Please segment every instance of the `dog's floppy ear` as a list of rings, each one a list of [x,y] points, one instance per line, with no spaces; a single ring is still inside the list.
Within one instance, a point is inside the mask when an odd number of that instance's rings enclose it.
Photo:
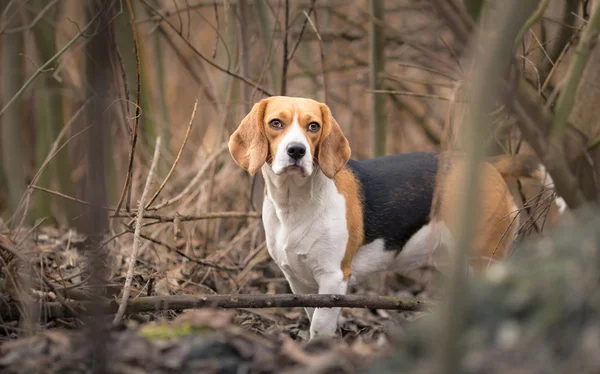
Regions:
[[[333,117],[329,108],[326,104],[321,104],[321,111],[323,122],[323,137],[320,143],[318,151],[318,163],[321,170],[328,178],[333,179],[336,174],[341,170],[349,159],[351,154],[351,150],[347,139],[343,134],[339,125]]]
[[[252,109],[241,122],[238,128],[231,136],[229,142],[229,150],[236,163],[253,175],[259,170],[266,161],[268,152],[268,145],[266,137],[264,133],[263,121],[265,109],[268,99],[265,99],[255,104]]]

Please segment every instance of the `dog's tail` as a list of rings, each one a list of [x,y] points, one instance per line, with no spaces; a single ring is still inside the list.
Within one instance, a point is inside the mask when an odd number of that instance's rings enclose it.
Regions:
[[[493,165],[505,179],[530,178],[537,180],[546,188],[554,188],[554,183],[551,177],[539,160],[533,156],[529,155],[515,155],[513,156],[505,155],[490,157],[487,161]],[[557,195],[556,194],[555,203],[559,210],[560,215],[567,210],[567,205],[563,198]]]

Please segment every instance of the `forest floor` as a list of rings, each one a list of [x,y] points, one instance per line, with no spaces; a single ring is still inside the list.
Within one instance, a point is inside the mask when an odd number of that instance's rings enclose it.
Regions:
[[[11,318],[0,323],[0,368],[3,373],[29,373],[42,366],[47,373],[72,372],[88,373],[94,365],[94,358],[104,352],[109,372],[120,373],[214,372],[229,373],[355,373],[366,367],[377,357],[391,351],[390,334],[397,334],[426,312],[409,312],[373,309],[343,308],[339,339],[308,342],[309,322],[302,308],[222,309],[171,310],[127,315],[122,323],[111,326],[112,316],[100,317],[107,329],[93,330],[94,320],[82,316],[78,318],[47,318],[43,308],[33,312],[41,322],[28,325],[26,321]],[[45,283],[30,276],[28,287],[35,298],[54,303],[63,300],[89,300],[91,296],[86,277],[85,236],[43,226],[30,233],[22,246],[28,249],[27,254],[37,274],[44,273]],[[227,277],[235,280],[236,274],[209,268],[200,282],[197,277],[198,267],[193,261],[182,262],[182,257],[173,251],[157,253],[155,248],[137,259],[131,298],[156,295],[198,295],[215,293],[221,287],[214,281]],[[353,289],[352,293],[376,295],[382,288],[389,295],[420,299],[432,299],[427,287],[427,271],[416,271],[413,277],[385,275],[366,285]],[[287,284],[267,256],[242,270],[245,274],[243,287],[236,283],[235,291],[240,294],[263,294],[288,293]],[[109,261],[108,284],[102,298],[120,301],[127,271],[126,257],[114,252]],[[20,297],[24,288],[14,281],[14,255],[4,253],[3,279],[0,295],[6,306]],[[156,261],[163,263],[163,269],[170,269],[165,273],[156,272]],[[28,337],[28,327],[33,326],[37,333]],[[47,282],[53,284],[54,290],[47,287]],[[0,235],[7,244],[9,237]]]
[[[301,308],[159,310],[151,313],[128,313],[119,323],[112,324],[113,317],[46,318],[61,299],[84,300],[90,296],[85,264],[107,271],[108,284],[102,288],[102,299],[119,302],[123,289],[127,262],[121,246],[131,242],[131,236],[109,247],[110,258],[90,263],[86,257],[86,238],[73,232],[41,228],[29,232],[26,240],[13,241],[0,233],[2,275],[0,309],[0,373],[301,373],[435,373],[441,364],[436,348],[447,339],[440,339],[438,307],[411,313],[373,309],[343,309],[339,339],[308,341],[308,320]],[[540,240],[523,240],[507,260],[470,282],[468,302],[461,305],[461,315],[464,325],[456,351],[461,351],[455,372],[474,374],[600,372],[600,289],[599,285],[600,254],[597,209]],[[230,294],[272,295],[289,292],[287,284],[256,240],[256,245],[245,246],[227,245],[205,257],[201,264],[181,257],[174,249],[185,250],[186,241],[169,248],[162,245],[144,247],[136,262],[130,297],[138,300],[147,296]],[[433,286],[427,271],[418,271],[406,278],[389,274],[350,291],[363,295],[394,295],[419,299],[438,300],[443,282]],[[16,312],[5,312],[24,293],[34,300],[47,300],[44,308],[31,308],[40,303],[26,303]],[[25,257],[31,262],[28,279],[16,259]],[[9,249],[11,245],[23,249],[19,253]],[[241,256],[223,256],[239,251]],[[232,271],[234,264],[244,265]],[[38,319],[24,318],[37,315]]]

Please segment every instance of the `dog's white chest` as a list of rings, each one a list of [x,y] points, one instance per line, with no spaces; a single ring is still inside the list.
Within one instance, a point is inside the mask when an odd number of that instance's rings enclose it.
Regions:
[[[289,230],[289,228],[282,225],[276,226],[272,225],[269,230],[268,239],[271,243],[268,247],[271,255],[279,266],[288,276],[292,276],[308,287],[318,287],[313,273],[318,267],[317,260],[311,250],[315,245],[314,235],[305,235],[301,229]],[[272,234],[273,228],[275,232]]]
[[[318,277],[333,270],[339,271],[348,238],[348,233],[345,222],[345,201],[341,195],[335,194],[319,209],[313,204],[297,207],[292,214],[288,215],[284,212],[277,211],[274,203],[267,197],[264,202],[263,209],[263,220],[269,253],[288,278],[292,277],[305,286],[314,289],[318,289]]]

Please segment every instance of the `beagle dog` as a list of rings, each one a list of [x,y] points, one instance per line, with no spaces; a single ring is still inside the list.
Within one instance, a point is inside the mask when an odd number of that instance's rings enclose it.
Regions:
[[[351,151],[347,140],[327,105],[310,99],[278,96],[267,98],[255,104],[230,138],[229,149],[234,160],[251,174],[262,171],[266,186],[263,207],[263,220],[269,254],[281,269],[294,293],[345,294],[349,286],[359,282],[376,272],[387,270],[406,271],[427,264],[433,252],[443,249],[451,254],[458,223],[455,217],[455,204],[460,198],[459,186],[465,172],[463,160],[458,156],[441,157],[439,153],[407,153],[359,161],[350,159]],[[475,270],[480,270],[491,261],[503,258],[511,245],[518,223],[511,222],[516,218],[516,206],[504,178],[531,177],[546,183],[552,183],[544,168],[534,158],[526,156],[500,156],[483,162],[479,195],[480,199],[472,265]],[[336,335],[340,308],[306,308],[310,324],[310,337]],[[564,203],[560,198],[555,202],[564,208]]]

